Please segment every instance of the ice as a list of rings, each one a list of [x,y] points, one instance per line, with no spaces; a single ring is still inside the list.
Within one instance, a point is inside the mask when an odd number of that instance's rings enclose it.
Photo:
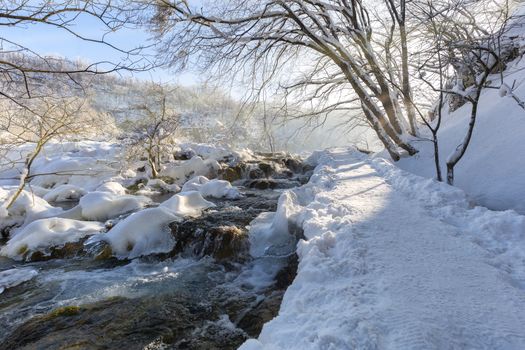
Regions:
[[[15,268],[7,270],[0,271],[0,294],[4,292],[7,289],[16,286],[32,279],[37,275],[38,275],[38,271],[32,268]]]

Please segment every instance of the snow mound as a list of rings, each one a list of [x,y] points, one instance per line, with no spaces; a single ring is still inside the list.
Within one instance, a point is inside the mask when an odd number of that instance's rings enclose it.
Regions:
[[[171,234],[168,224],[177,220],[179,218],[167,208],[162,206],[157,208],[149,208],[132,214],[128,217],[120,222],[108,232],[100,237],[109,243],[115,256],[121,259],[125,258],[132,259],[144,255],[168,252],[174,247],[175,242]]]
[[[236,199],[241,197],[239,190],[231,185],[228,181],[215,179],[210,180],[204,176],[198,176],[191,179],[184,184],[181,191],[184,192],[192,191],[196,191],[200,192],[202,196],[206,197],[219,198]]]
[[[74,185],[60,185],[48,192],[42,198],[48,202],[60,202],[73,200],[77,200],[87,193],[86,191],[79,187]]]
[[[204,159],[212,159],[218,161],[228,161],[232,163],[238,161],[246,161],[254,159],[253,151],[247,149],[235,150],[230,147],[223,147],[215,145],[208,144],[190,143],[183,143],[179,145],[182,152],[186,154],[195,155],[202,157]]]
[[[83,218],[89,220],[102,221],[119,216],[119,215],[139,210],[152,201],[148,198],[143,196],[125,195],[119,195],[109,192],[90,192],[81,198],[79,204]]]
[[[91,235],[100,232],[104,227],[101,223],[95,222],[87,222],[61,218],[49,218],[37,220],[33,222],[20,231],[15,234],[0,251],[0,255],[2,255],[13,259],[20,260],[29,252],[39,251],[46,253],[49,248],[53,247],[62,246],[66,243],[71,242],[75,242],[88,235]]]
[[[132,259],[137,257],[151,254],[168,252],[173,249],[175,242],[168,225],[172,222],[179,220],[184,216],[194,216],[199,215],[204,209],[215,206],[214,204],[205,200],[198,192],[194,191],[178,194],[173,196],[168,200],[162,203],[156,208],[149,208],[132,214],[128,217],[118,223],[108,233],[92,238],[96,240],[105,240],[110,244],[114,255],[121,259]]]
[[[121,195],[121,196],[126,194],[126,190],[120,183],[112,181],[108,181],[99,186],[95,191],[100,192],[105,192],[112,193],[116,195]]]
[[[7,270],[3,271],[0,271],[0,294],[4,292],[7,289],[18,285],[30,280],[34,278],[39,273],[35,269],[29,268],[15,268]]]
[[[155,188],[159,189],[164,192],[170,193],[171,192],[178,192],[182,189],[176,184],[169,184],[164,181],[160,179],[149,179],[147,183],[147,188]]]
[[[196,191],[191,191],[174,195],[169,199],[161,203],[159,207],[163,207],[165,208],[175,215],[182,216],[196,216],[200,214],[203,210],[215,206],[215,204],[204,199],[200,193]]]
[[[174,164],[169,166],[161,172],[161,175],[166,176],[171,178],[178,184],[182,184],[192,177],[196,176],[201,175],[209,177],[215,177],[220,167],[219,163],[213,159],[208,159],[204,160],[198,156],[191,157],[192,158],[177,165]]]
[[[24,225],[41,218],[59,215],[62,211],[62,209],[51,206],[48,202],[32,193],[24,190],[20,194],[18,198],[10,208],[6,209],[8,202],[16,190],[17,189],[5,190],[0,187],[0,207],[2,212],[0,214],[0,230],[12,226],[19,226]]]

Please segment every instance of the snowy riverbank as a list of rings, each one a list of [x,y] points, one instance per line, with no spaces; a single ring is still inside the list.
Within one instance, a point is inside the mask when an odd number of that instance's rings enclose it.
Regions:
[[[457,348],[480,349],[525,349],[525,217],[513,211],[494,212],[481,207],[471,207],[462,190],[407,173],[380,159],[373,160],[350,149],[336,149],[314,155],[318,164],[310,183],[283,196],[279,210],[286,213],[291,222],[287,229],[275,230],[274,235],[287,235],[290,227],[301,226],[307,239],[298,243],[299,264],[298,275],[286,292],[278,317],[265,325],[258,340],[248,340],[241,350],[278,349],[430,349]]]

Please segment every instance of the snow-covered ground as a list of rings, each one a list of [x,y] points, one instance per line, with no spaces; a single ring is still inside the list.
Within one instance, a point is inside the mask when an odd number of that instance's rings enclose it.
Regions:
[[[496,210],[513,209],[525,215],[525,151],[525,109],[518,104],[525,101],[525,61],[523,57],[525,50],[525,6],[521,6],[518,16],[507,35],[513,38],[514,45],[520,47],[521,56],[508,63],[504,73],[490,76],[491,88],[484,89],[480,98],[477,117],[471,142],[463,158],[456,166],[454,184],[465,191],[477,204]],[[442,125],[438,133],[442,172],[446,176],[446,159],[461,143],[467,131],[470,118],[471,105],[468,103],[451,113],[444,109]],[[397,165],[403,169],[425,177],[435,178],[433,147],[432,142],[419,140],[416,145],[420,152],[416,156],[399,160]],[[422,136],[431,139],[430,134],[421,126]]]
[[[298,244],[299,264],[298,275],[286,293],[278,316],[264,326],[258,340],[248,340],[241,350],[283,349],[525,349],[525,217],[512,211],[495,212],[479,207],[472,207],[461,190],[407,173],[380,159],[372,160],[351,149],[336,149],[314,155],[319,164],[309,184],[283,195],[278,211],[284,212],[291,222],[285,226],[282,215],[275,215],[273,224],[266,224],[270,234],[285,241],[295,225],[302,227],[306,238]]]

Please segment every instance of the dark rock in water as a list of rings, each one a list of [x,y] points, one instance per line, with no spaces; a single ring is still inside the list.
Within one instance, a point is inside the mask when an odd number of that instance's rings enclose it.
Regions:
[[[73,258],[86,255],[84,253],[84,246],[83,244],[84,240],[81,240],[77,242],[68,242],[61,246],[51,247],[48,252],[34,251],[26,251],[23,255],[23,260],[25,261],[32,262],[45,261],[53,259],[64,259]]]
[[[251,188],[259,189],[260,190],[273,189],[277,188],[277,182],[273,180],[261,179],[257,179],[259,180],[254,180],[250,182],[249,181],[248,187]]]
[[[269,177],[275,173],[275,169],[274,168],[271,164],[267,163],[259,163],[259,169],[263,172],[266,177]]]
[[[275,317],[280,307],[284,293],[281,289],[280,291],[276,291],[268,295],[249,311],[242,318],[238,323],[238,327],[242,329],[251,337],[257,337],[260,333],[264,324]]]
[[[304,171],[303,167],[303,163],[300,159],[294,158],[286,158],[284,159],[283,160],[284,164],[288,169],[294,173],[300,173]]]
[[[197,257],[210,256],[220,261],[241,261],[247,259],[248,245],[246,229],[241,229],[235,226],[225,226],[205,227],[212,223],[201,223],[194,221],[187,221],[180,223],[174,223],[171,225],[172,233],[175,239],[176,243],[172,253],[174,255],[185,253]]]
[[[182,151],[177,151],[173,153],[174,159],[177,160],[188,160],[197,155],[195,151],[191,150],[186,150],[184,151],[180,150]]]
[[[273,179],[257,179],[249,182],[247,186],[250,188],[253,188],[261,190],[274,189],[284,189],[296,187],[301,185],[301,183],[295,180]]]
[[[265,173],[259,168],[254,168],[249,171],[248,176],[251,179],[258,179],[263,178],[265,177]]]
[[[238,181],[236,180],[242,179],[244,170],[243,164],[239,164],[237,165],[232,167],[228,167],[221,171],[220,175],[221,179],[231,182]]]

